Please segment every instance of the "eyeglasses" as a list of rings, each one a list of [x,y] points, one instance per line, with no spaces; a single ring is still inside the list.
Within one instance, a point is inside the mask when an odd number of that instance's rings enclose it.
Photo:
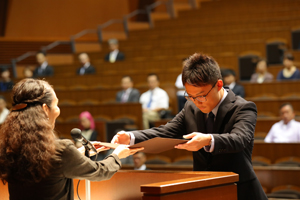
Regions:
[[[203,96],[199,96],[193,97],[188,95],[186,91],[185,92],[184,97],[185,95],[185,98],[189,101],[195,101],[197,98],[197,101],[202,102],[206,102],[207,100],[206,98],[211,91],[215,86],[218,81],[212,86],[212,87],[207,94]]]

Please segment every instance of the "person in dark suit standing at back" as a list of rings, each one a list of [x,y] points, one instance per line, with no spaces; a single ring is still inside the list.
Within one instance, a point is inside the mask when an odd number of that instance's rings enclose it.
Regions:
[[[40,77],[53,76],[54,74],[54,70],[52,66],[48,65],[47,58],[46,59],[46,54],[43,52],[38,52],[36,55],[36,59],[39,65],[34,71],[33,75],[35,78]]]
[[[230,69],[226,69],[222,71],[222,74],[225,86],[229,87],[235,94],[244,98],[245,97],[245,93],[244,88],[243,86],[236,83],[236,75],[234,70]]]
[[[139,102],[140,93],[137,89],[133,88],[133,81],[131,77],[129,76],[124,76],[121,81],[121,86],[123,90],[118,92],[116,96],[116,101],[121,103],[132,102]]]
[[[125,59],[125,57],[124,53],[120,52],[119,49],[118,40],[116,39],[109,39],[108,41],[109,47],[111,51],[111,52],[106,55],[105,57],[105,61],[107,61],[111,63],[113,63],[117,61],[121,61]]]
[[[182,138],[191,139],[186,143],[175,146],[175,148],[187,150],[193,152],[193,167],[194,171],[227,171],[239,174],[239,182],[237,182],[237,192],[238,200],[268,200],[257,178],[252,166],[251,159],[254,142],[254,132],[256,123],[257,109],[255,104],[235,95],[230,89],[223,88],[223,83],[220,69],[216,61],[212,57],[202,54],[196,53],[188,58],[184,65],[182,73],[182,81],[186,89],[186,94],[187,102],[179,114],[173,119],[165,125],[147,130],[127,132],[122,131],[116,134],[112,140],[112,143],[127,144],[132,144],[141,142],[155,137],[174,138]]]
[[[78,57],[80,61],[80,62],[82,65],[83,66],[77,69],[77,74],[80,75],[91,74],[95,74],[96,72],[95,68],[90,64],[90,62],[89,57],[87,53],[81,53]]]

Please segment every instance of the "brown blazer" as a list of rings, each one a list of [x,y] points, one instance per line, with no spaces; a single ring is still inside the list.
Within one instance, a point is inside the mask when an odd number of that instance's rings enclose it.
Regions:
[[[194,164],[194,171],[230,171],[239,174],[238,193],[239,200],[246,199],[267,199],[259,182],[257,181],[255,173],[252,166],[251,159],[252,151],[254,143],[254,132],[256,123],[257,111],[255,104],[235,95],[231,90],[228,90],[228,95],[219,107],[214,126],[213,135],[215,142],[214,152],[210,153],[206,152],[203,148],[196,152],[193,152]],[[160,127],[141,131],[134,131],[133,134],[134,134],[136,143],[152,138],[157,137],[182,138],[183,135],[195,132],[207,133],[205,123],[206,115],[199,110],[193,102],[187,102],[181,112],[173,119],[165,125]]]
[[[73,178],[80,179],[85,179],[93,181],[98,181],[110,179],[121,167],[121,163],[119,159],[116,155],[111,155],[106,158],[102,161],[95,162],[81,154],[70,140],[58,140],[58,144],[61,158],[62,162],[60,166],[56,166],[49,177],[45,179],[38,183],[28,184],[23,184],[18,181],[11,181],[8,183],[10,198],[10,200],[20,200],[18,199],[27,200],[74,200],[74,193]]]

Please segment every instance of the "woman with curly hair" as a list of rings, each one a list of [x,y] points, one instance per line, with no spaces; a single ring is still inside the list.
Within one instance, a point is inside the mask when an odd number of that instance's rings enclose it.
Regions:
[[[108,156],[102,161],[95,162],[81,154],[70,140],[58,140],[54,133],[55,119],[60,115],[60,110],[57,105],[58,100],[53,89],[45,80],[24,79],[15,85],[12,92],[12,109],[6,120],[2,125],[0,132],[0,178],[4,183],[8,183],[9,192],[11,200],[21,199],[26,200],[41,200],[45,199],[66,200],[70,200],[74,199],[73,183],[73,178],[97,181],[110,179],[121,167],[120,159],[133,154],[139,149],[130,149],[126,146],[122,145],[116,148],[112,154]]]

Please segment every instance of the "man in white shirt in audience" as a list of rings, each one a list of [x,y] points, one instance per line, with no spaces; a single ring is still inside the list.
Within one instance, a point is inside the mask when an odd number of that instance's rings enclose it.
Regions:
[[[295,113],[293,109],[293,106],[289,103],[284,103],[280,108],[280,116],[282,120],[274,124],[266,137],[264,141],[270,143],[274,142],[275,143],[287,143],[300,142],[300,122],[295,121]]]
[[[149,122],[152,122],[160,119],[160,111],[169,108],[169,98],[167,93],[163,89],[159,88],[159,77],[155,74],[153,73],[148,75],[147,79],[149,90],[141,95],[140,100],[141,105],[142,103],[143,113],[143,120],[144,128],[147,129],[149,128]]]

